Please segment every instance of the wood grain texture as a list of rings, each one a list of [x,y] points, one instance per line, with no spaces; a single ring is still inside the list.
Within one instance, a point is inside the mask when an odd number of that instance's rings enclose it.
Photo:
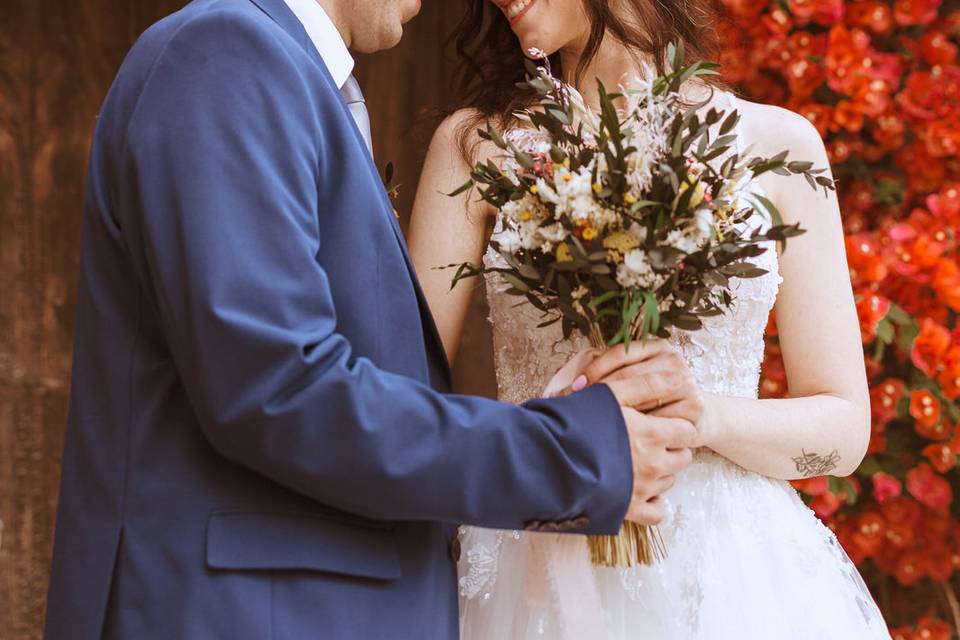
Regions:
[[[57,497],[63,430],[67,408],[81,208],[88,148],[98,108],[126,51],[146,26],[183,5],[183,0],[5,0],[0,3],[0,522],[0,640],[40,638]],[[409,213],[425,148],[434,123],[420,117],[424,109],[444,103],[451,70],[450,62],[441,55],[441,35],[459,18],[459,2],[427,2],[421,16],[410,24],[400,48],[358,60],[357,74],[368,96],[379,166],[392,159],[403,187],[398,207],[404,217]],[[462,359],[471,366],[457,366],[462,390],[492,393],[489,341],[482,298],[478,298]]]
[[[389,161],[396,165],[394,184],[400,184],[397,208],[405,228],[410,214],[425,153],[442,108],[449,104],[454,68],[453,55],[444,49],[443,42],[462,16],[463,4],[455,0],[425,2],[422,13],[406,27],[403,41],[396,49],[358,58],[356,73],[364,92],[371,115],[375,160],[382,171]],[[480,281],[468,281],[458,286],[476,286],[476,291],[454,372],[458,392],[495,397],[496,389],[494,379],[490,330],[487,321],[488,310]],[[451,206],[450,215],[456,215],[456,210]]]

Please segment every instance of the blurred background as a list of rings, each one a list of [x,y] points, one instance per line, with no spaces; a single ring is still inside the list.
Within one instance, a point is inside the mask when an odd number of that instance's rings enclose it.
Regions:
[[[957,64],[960,0],[725,0],[723,67],[727,80],[749,98],[782,105],[808,116],[824,136],[840,186],[852,279],[855,285],[872,390],[874,429],[869,456],[856,474],[846,479],[812,479],[796,485],[861,568],[899,640],[944,640],[955,637],[960,624],[955,575],[960,566],[960,538],[954,494],[960,487],[957,397],[960,393],[960,273],[957,244],[960,220],[960,68]],[[67,407],[81,207],[87,151],[98,108],[127,49],[148,25],[185,4],[182,0],[1,0],[0,5],[0,522],[0,639],[40,638],[57,496],[62,439]],[[397,208],[406,221],[427,143],[453,85],[454,62],[442,42],[463,10],[458,0],[428,0],[397,50],[359,59],[357,73],[371,110],[377,164],[394,163],[401,189]],[[490,395],[495,392],[484,301],[478,289],[468,338],[455,369],[461,391]],[[788,393],[773,318],[761,392],[772,398]]]

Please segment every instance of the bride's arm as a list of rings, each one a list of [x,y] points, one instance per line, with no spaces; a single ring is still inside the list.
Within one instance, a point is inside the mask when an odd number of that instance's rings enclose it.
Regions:
[[[846,259],[839,207],[835,193],[814,193],[802,177],[774,177],[769,182],[770,193],[787,223],[800,223],[807,233],[790,241],[779,259],[783,282],[775,308],[790,397],[786,399],[756,400],[707,396],[707,419],[703,433],[707,446],[744,467],[772,477],[790,479],[827,474],[841,476],[853,473],[865,454],[870,434],[870,408],[860,332]],[[782,132],[776,139],[765,143],[772,154],[786,147],[793,157],[813,161],[816,166],[830,166],[819,133],[802,117],[782,110],[753,104],[743,120],[765,125],[760,130]],[[763,113],[754,118],[754,109]]]
[[[869,439],[870,425],[869,399],[858,320],[846,262],[839,207],[836,196],[813,191],[802,177],[763,177],[763,185],[788,223],[800,223],[807,233],[789,241],[786,251],[780,256],[780,271],[784,280],[776,306],[778,330],[787,375],[790,398],[762,400],[704,395],[705,411],[700,423],[701,446],[706,446],[743,467],[774,478],[794,479],[816,475],[850,475],[863,459]],[[824,146],[816,130],[802,117],[778,108],[740,103],[745,122],[758,134],[743,131],[758,155],[769,156],[788,148],[793,158],[813,161],[816,166],[829,167]],[[603,380],[609,373],[596,367],[585,372],[590,382]],[[677,408],[668,405],[653,414],[668,415]]]
[[[436,267],[467,262],[478,263],[482,258],[488,237],[489,208],[474,192],[451,198],[446,195],[467,181],[470,176],[470,165],[461,153],[458,142],[459,129],[470,114],[464,111],[453,114],[439,126],[430,144],[421,176],[408,232],[408,245],[421,285],[434,318],[448,359],[453,363],[459,346],[474,287],[480,280],[468,280],[451,289],[454,270]],[[477,149],[478,155],[490,151],[482,144]]]

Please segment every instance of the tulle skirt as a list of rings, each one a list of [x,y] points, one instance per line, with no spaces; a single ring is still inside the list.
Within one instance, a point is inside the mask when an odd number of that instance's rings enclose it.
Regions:
[[[701,640],[733,640],[890,639],[884,620],[856,569],[830,532],[809,510],[789,484],[749,472],[710,451],[696,452],[695,461],[666,496],[667,516],[660,528],[668,556],[653,566],[628,569],[592,567],[586,560],[587,545],[583,536],[502,531],[463,527],[460,532],[463,552],[459,566],[462,640],[581,640]]]

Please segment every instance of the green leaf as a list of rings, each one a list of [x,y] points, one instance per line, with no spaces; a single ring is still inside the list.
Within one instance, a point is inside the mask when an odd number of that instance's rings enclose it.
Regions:
[[[894,327],[892,322],[885,318],[878,323],[876,331],[878,339],[888,345],[892,343],[894,338]]]
[[[443,194],[449,197],[455,197],[463,193],[468,191],[473,188],[475,184],[474,180],[470,179],[451,193]]]
[[[508,272],[503,272],[502,277],[512,286],[516,289],[525,293],[531,292],[530,286],[521,279],[513,274]]]

